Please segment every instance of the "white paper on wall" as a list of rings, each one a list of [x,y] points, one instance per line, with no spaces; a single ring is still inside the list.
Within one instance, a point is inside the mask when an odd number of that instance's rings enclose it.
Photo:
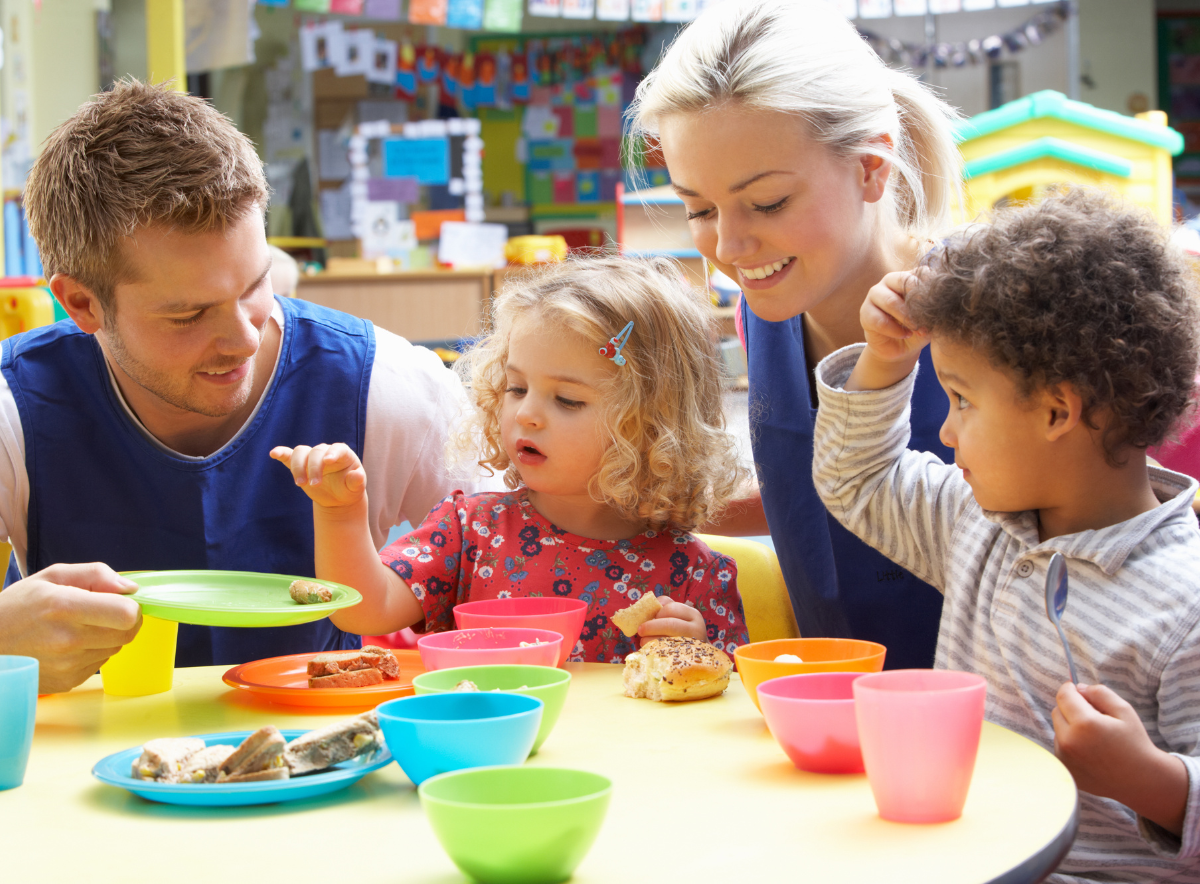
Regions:
[[[562,6],[561,17],[568,19],[593,19],[595,11],[595,0],[562,0]]]
[[[596,16],[598,20],[609,21],[625,21],[629,19],[630,13],[630,0],[597,0],[597,7]]]
[[[307,22],[300,28],[301,64],[303,69],[310,72],[323,68],[333,67],[342,54],[342,45],[344,34],[342,23],[338,20],[317,22]]]
[[[344,32],[342,57],[335,62],[335,73],[339,76],[365,75],[369,73],[375,46],[376,37],[373,31],[368,29],[358,29]]]
[[[396,41],[380,38],[375,38],[369,59],[366,77],[368,81],[390,85],[394,85],[396,78],[398,47]]]
[[[454,267],[487,267],[498,268],[506,265],[504,251],[507,240],[507,227],[502,224],[459,222],[443,222],[440,231],[438,260]]]

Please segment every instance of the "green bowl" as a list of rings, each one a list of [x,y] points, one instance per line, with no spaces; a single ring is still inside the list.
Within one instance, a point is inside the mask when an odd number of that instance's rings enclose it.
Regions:
[[[454,691],[457,684],[464,680],[470,680],[482,691],[499,690],[528,695],[541,699],[544,704],[543,718],[530,754],[536,753],[554,726],[563,708],[571,679],[570,673],[558,668],[515,664],[503,665],[497,664],[443,669],[426,672],[414,678],[413,683],[417,695]]]
[[[462,872],[482,884],[554,884],[569,879],[594,841],[609,805],[612,781],[601,775],[572,769],[522,766],[477,767],[428,778],[417,791],[429,822],[446,852]]]

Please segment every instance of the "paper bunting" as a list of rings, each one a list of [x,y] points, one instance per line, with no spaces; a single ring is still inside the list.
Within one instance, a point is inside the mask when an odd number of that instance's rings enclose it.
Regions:
[[[401,5],[400,0],[365,0],[363,12],[364,17],[377,20],[392,21],[400,20],[401,14]]]
[[[561,13],[561,0],[529,0],[528,8],[528,12],[531,16],[546,17],[560,17]]]
[[[487,0],[485,7],[483,26],[485,30],[518,33],[521,29],[524,6],[523,0]]]
[[[413,24],[444,25],[446,20],[447,8],[446,0],[409,0],[409,22]]]
[[[562,0],[562,17],[566,19],[593,19],[595,10],[595,0]]]
[[[630,14],[630,0],[597,0],[597,9],[596,16],[598,20],[607,21],[628,21]]]
[[[484,12],[484,0],[448,0],[446,16],[446,26],[451,27],[472,30],[477,30],[482,28]]]

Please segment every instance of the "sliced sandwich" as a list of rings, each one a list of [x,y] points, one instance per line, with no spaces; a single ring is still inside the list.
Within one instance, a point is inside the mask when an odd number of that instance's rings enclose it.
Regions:
[[[371,712],[312,731],[297,738],[287,745],[284,756],[287,767],[293,776],[319,771],[363,754],[379,751],[384,746],[376,712]]]
[[[152,739],[144,744],[142,754],[132,765],[132,776],[137,779],[148,780],[159,780],[178,774],[182,769],[184,761],[193,754],[205,748],[204,740],[193,737],[185,738],[164,738]]]
[[[358,651],[346,651],[317,654],[308,662],[309,687],[356,687],[380,683],[384,680],[399,680],[399,665],[394,655],[386,649],[374,646],[366,646]]]
[[[282,756],[287,742],[276,727],[268,725],[251,734],[220,764],[216,782],[221,783],[248,782],[289,778],[289,771]]]

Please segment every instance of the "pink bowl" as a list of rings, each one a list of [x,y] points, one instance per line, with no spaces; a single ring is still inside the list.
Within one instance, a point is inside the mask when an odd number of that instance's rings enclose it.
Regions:
[[[560,634],[563,640],[557,665],[562,666],[579,640],[588,610],[588,603],[577,599],[549,597],[525,597],[517,598],[482,600],[455,605],[454,612],[456,625],[461,629],[484,627],[518,627],[551,630]]]
[[[757,688],[761,710],[771,733],[797,768],[806,771],[824,773],[863,773],[864,767],[857,726],[853,682],[865,674],[857,672],[838,673],[810,673],[779,677],[762,682]]]
[[[428,671],[465,666],[495,664],[518,664],[554,667],[559,656],[562,638],[557,632],[540,629],[484,627],[484,628],[449,631],[422,636],[417,643],[422,663]],[[530,643],[523,648],[521,642]]]

